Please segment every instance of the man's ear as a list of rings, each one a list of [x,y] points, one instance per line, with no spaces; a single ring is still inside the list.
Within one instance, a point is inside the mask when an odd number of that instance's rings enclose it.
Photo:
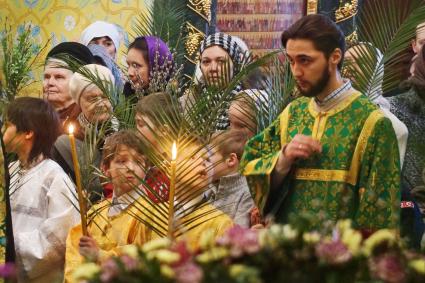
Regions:
[[[329,61],[331,65],[336,67],[340,62],[341,61],[343,56],[342,51],[340,48],[336,48],[331,54],[329,60]]]

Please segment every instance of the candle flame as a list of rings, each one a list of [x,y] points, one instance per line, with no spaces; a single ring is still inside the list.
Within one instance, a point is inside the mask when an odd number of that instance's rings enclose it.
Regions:
[[[172,159],[173,161],[176,160],[177,154],[177,149],[176,142],[173,142],[172,148],[171,153],[172,151]]]
[[[74,128],[73,124],[69,124],[68,130],[69,132],[69,134],[73,134],[74,132]]]

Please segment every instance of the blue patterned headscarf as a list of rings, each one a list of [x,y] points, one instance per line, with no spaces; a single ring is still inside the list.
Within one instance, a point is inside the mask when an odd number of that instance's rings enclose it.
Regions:
[[[112,73],[113,76],[115,80],[115,85],[119,91],[120,93],[123,88],[123,83],[121,73],[117,65],[107,52],[105,48],[103,46],[95,44],[89,44],[88,47],[95,58],[100,58],[106,66]]]

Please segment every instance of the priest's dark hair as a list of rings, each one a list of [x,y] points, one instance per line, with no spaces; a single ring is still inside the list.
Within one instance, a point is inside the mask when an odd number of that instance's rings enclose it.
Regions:
[[[40,98],[28,97],[19,97],[9,104],[6,111],[6,123],[10,122],[16,126],[16,130],[18,133],[33,132],[34,138],[32,147],[28,158],[28,162],[34,161],[41,153],[46,157],[51,157],[51,151],[56,140],[60,133],[60,120],[58,114],[52,106],[46,101]]]
[[[318,14],[304,16],[283,32],[281,37],[282,45],[285,49],[289,39],[302,39],[311,40],[316,49],[324,53],[326,58],[328,59],[333,51],[338,47],[341,51],[341,59],[338,65],[338,69],[341,70],[343,62],[345,49],[345,38],[341,29],[327,16]]]

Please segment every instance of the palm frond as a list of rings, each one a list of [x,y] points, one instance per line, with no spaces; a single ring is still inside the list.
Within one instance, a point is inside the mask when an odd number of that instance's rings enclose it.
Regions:
[[[5,25],[2,32],[1,45],[1,71],[2,73],[0,83],[0,109],[3,114],[4,106],[11,102],[20,91],[31,84],[35,81],[31,75],[31,71],[34,69],[36,61],[41,52],[45,49],[49,42],[49,39],[44,46],[37,45],[31,35],[33,27],[29,24],[24,26],[22,30],[16,33],[6,21]]]
[[[184,42],[182,37],[185,18],[186,2],[181,0],[156,0],[153,5],[147,7],[146,11],[140,14],[133,28],[133,38],[146,35],[151,35],[159,37],[165,41],[169,47],[173,48],[179,54],[183,54],[183,44],[179,44]],[[183,56],[177,57],[179,63]]]
[[[367,44],[379,49],[383,54],[383,60],[376,60],[375,51],[368,47],[359,52],[359,57],[354,59],[357,70],[352,74],[355,79],[355,86],[362,92],[372,97],[376,96],[377,85],[382,81],[382,92],[386,92],[396,88],[403,78],[402,75],[405,67],[399,63],[406,54],[410,41],[414,38],[415,34],[416,26],[422,22],[425,17],[425,2],[422,0],[413,0],[402,2],[395,0],[380,1],[375,0],[366,2],[359,19],[358,23],[359,35],[359,43]],[[352,68],[349,72],[353,72]]]
[[[132,189],[137,191],[138,197],[133,199],[135,210],[128,210],[129,214],[161,236],[172,235],[177,236],[196,227],[205,221],[215,218],[219,214],[216,209],[205,209],[204,193],[210,189],[208,177],[216,164],[207,165],[211,138],[216,129],[220,113],[227,111],[230,103],[235,97],[234,89],[254,71],[263,68],[269,71],[264,79],[263,84],[267,92],[274,91],[275,95],[268,95],[261,99],[267,102],[262,106],[260,121],[271,121],[286,102],[285,98],[292,88],[285,64],[273,58],[279,53],[272,53],[254,61],[250,59],[242,66],[240,72],[232,78],[229,64],[224,64],[221,76],[215,83],[211,82],[187,109],[182,109],[180,99],[182,89],[172,84],[164,89],[170,98],[171,112],[165,109],[166,105],[159,105],[151,121],[153,125],[146,123],[156,142],[152,144],[148,137],[140,133],[142,145],[150,163],[170,179],[171,175],[171,167],[170,156],[172,143],[176,142],[178,146],[178,154],[176,168],[176,175],[175,198],[171,200],[165,200],[155,187],[151,187],[147,181],[143,179],[138,182],[143,185]],[[104,134],[99,131],[99,126],[95,126],[88,132],[92,135],[85,138],[86,145],[81,154],[81,164],[93,164],[94,155],[98,145]],[[129,109],[133,110],[123,97],[118,96],[118,100],[114,104],[113,116],[119,117],[120,123],[129,123],[125,127],[134,127],[131,121],[134,117],[134,113],[129,113]],[[78,64],[67,62],[71,69],[81,73],[103,91],[109,97],[114,96],[114,89],[109,85],[105,85],[99,77],[84,71]],[[81,168],[87,176],[83,178],[90,182],[89,176],[95,175],[99,179],[107,180],[102,171],[92,166],[89,168]],[[175,207],[175,213],[170,214],[171,204]],[[196,212],[200,209],[204,209],[201,214]],[[269,101],[270,97],[276,100]],[[264,122],[264,127],[269,122]]]

